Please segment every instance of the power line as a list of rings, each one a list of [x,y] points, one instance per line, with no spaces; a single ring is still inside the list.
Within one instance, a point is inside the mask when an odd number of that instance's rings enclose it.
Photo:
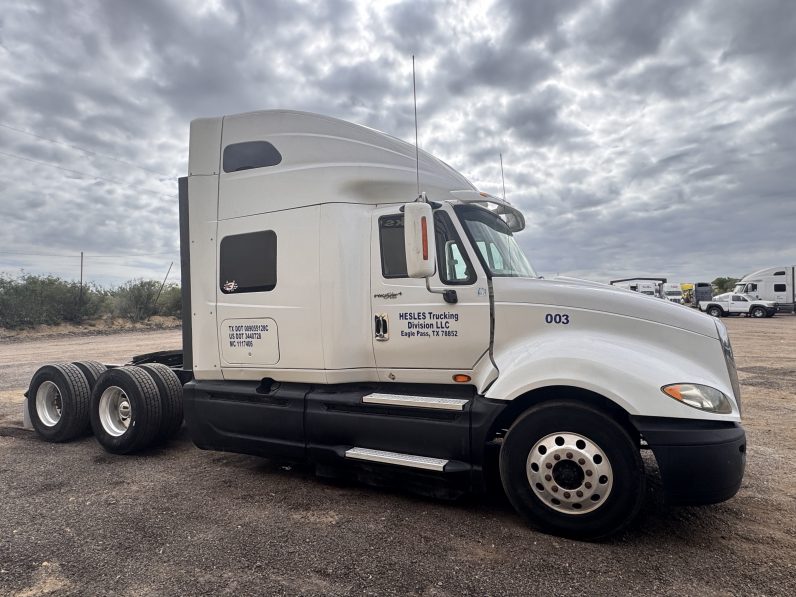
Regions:
[[[86,178],[90,178],[123,186],[134,190],[146,192],[170,198],[177,198],[177,195],[171,195],[158,191],[144,187],[138,187],[125,182],[79,171],[65,168],[49,162],[41,161],[11,153],[0,151],[0,155],[22,160],[36,164],[50,167]]]
[[[130,258],[142,257],[161,256],[171,256],[179,254],[179,250],[159,253],[140,253],[118,254],[85,254],[85,258],[100,259],[107,259]],[[61,254],[47,253],[31,253],[11,251],[0,251],[0,254],[16,255],[21,256],[54,257],[75,258],[80,258],[80,253],[71,254],[59,253]]]
[[[117,162],[123,164],[166,177],[171,177],[171,175],[167,174],[136,164],[114,157],[110,155],[92,150],[76,145],[70,144],[26,130],[14,127],[4,123],[0,123],[0,127],[19,133],[24,134],[43,140],[65,147],[78,150],[88,154],[109,159]]]

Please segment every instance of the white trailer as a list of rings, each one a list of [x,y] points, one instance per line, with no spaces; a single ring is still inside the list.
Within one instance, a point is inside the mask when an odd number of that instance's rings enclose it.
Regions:
[[[664,298],[663,286],[666,282],[666,278],[632,278],[628,279],[614,280],[610,281],[610,285],[634,291],[642,294],[659,298]]]
[[[744,472],[746,439],[740,423],[740,392],[729,338],[722,323],[700,313],[601,284],[566,278],[543,279],[537,276],[513,236],[524,229],[524,215],[505,201],[481,192],[454,169],[421,150],[417,171],[415,147],[372,129],[317,115],[286,111],[268,111],[192,121],[188,177],[179,183],[183,291],[183,355],[147,355],[124,367],[45,366],[30,385],[28,410],[35,428],[46,440],[65,441],[82,432],[89,420],[99,443],[111,452],[130,453],[168,438],[183,408],[189,434],[198,447],[313,463],[320,474],[343,474],[378,483],[389,481],[441,496],[483,490],[490,471],[498,475],[511,502],[522,516],[548,532],[594,539],[615,532],[635,518],[646,492],[641,448],[651,448],[657,460],[666,497],[673,503],[716,503],[736,494]],[[155,359],[173,367],[145,366]]]
[[[778,311],[794,312],[796,303],[796,267],[792,266],[785,267],[773,267],[760,270],[743,277],[735,286],[734,294],[747,294],[764,301],[772,301],[777,304]]]

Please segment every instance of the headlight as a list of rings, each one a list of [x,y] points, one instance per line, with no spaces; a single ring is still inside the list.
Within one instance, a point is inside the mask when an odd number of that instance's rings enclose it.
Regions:
[[[714,388],[698,384],[688,384],[683,383],[667,385],[661,388],[665,394],[689,406],[705,411],[721,414],[732,414],[732,405],[730,399],[720,391]]]
[[[726,326],[717,319],[715,321],[719,338],[722,348],[735,400],[739,411],[739,416],[741,413],[741,395],[739,382],[732,348]]]

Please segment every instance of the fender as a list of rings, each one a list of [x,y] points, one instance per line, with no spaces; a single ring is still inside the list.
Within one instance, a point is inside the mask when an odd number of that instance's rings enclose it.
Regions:
[[[660,389],[664,385],[681,382],[699,383],[713,387],[733,397],[730,381],[719,345],[715,340],[691,333],[687,353],[701,352],[701,360],[692,360],[682,352],[621,336],[612,337],[604,333],[599,335],[579,334],[546,334],[530,343],[517,343],[507,350],[494,354],[501,374],[484,395],[488,398],[509,401],[534,390],[550,386],[570,386],[594,392],[612,401],[631,415],[733,421],[739,420],[738,414],[722,415],[703,412],[678,402],[664,395]]]

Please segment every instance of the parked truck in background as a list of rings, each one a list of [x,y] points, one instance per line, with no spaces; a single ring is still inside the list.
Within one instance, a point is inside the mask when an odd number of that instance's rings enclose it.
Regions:
[[[631,290],[643,294],[650,296],[654,296],[658,298],[664,298],[663,287],[666,282],[666,278],[633,278],[629,279],[611,280],[610,285]]]
[[[792,266],[762,269],[745,276],[736,284],[733,293],[738,294],[748,294],[756,299],[775,302],[778,310],[793,313],[796,309],[796,267]]]
[[[429,154],[413,146],[372,129],[313,114],[287,111],[269,111],[192,121],[188,177],[179,180],[183,307],[183,352],[146,355],[121,368],[82,363],[45,366],[35,374],[27,394],[27,411],[38,434],[51,441],[67,441],[90,425],[101,446],[114,453],[131,453],[169,439],[183,414],[191,438],[201,449],[230,451],[312,463],[319,474],[348,476],[374,483],[390,482],[442,497],[483,490],[494,472],[517,512],[547,532],[582,538],[600,538],[623,528],[638,512],[646,491],[642,449],[651,449],[660,469],[665,497],[675,504],[705,504],[727,500],[740,488],[745,462],[740,393],[729,337],[723,323],[702,314],[605,285],[567,278],[542,279],[536,275],[515,239],[525,226],[523,214],[506,201],[478,191],[465,177]]]
[[[776,304],[772,301],[764,301],[747,294],[738,294],[734,292],[729,292],[714,297],[709,301],[704,301],[698,306],[701,310],[714,317],[721,317],[735,315],[745,315],[757,318],[773,317],[777,310]]]
[[[697,309],[702,302],[711,300],[713,296],[713,289],[712,284],[705,282],[696,282],[694,283],[681,283],[681,287],[683,291],[683,295],[684,303],[689,305]]]
[[[683,304],[683,294],[679,283],[667,283],[669,282],[663,284],[662,290],[663,292],[663,297],[672,302],[679,304]]]

